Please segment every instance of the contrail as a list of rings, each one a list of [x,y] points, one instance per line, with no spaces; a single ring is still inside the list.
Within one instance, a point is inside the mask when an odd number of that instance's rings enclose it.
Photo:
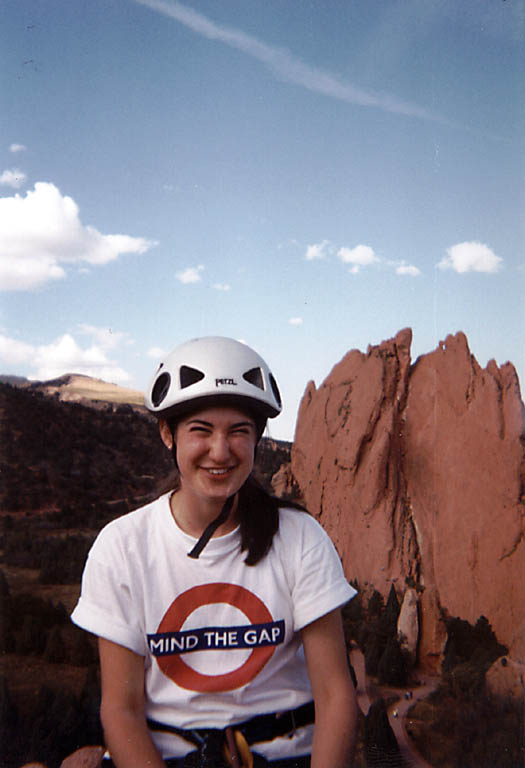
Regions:
[[[423,119],[443,122],[442,118],[415,104],[398,99],[388,94],[381,94],[364,91],[344,81],[327,71],[311,66],[292,55],[288,50],[269,45],[237,29],[217,24],[210,19],[177,1],[169,2],[162,0],[134,0],[134,1],[181,23],[198,34],[213,40],[217,40],[248,55],[264,64],[278,79],[298,85],[312,91],[347,103],[376,108],[389,112]]]

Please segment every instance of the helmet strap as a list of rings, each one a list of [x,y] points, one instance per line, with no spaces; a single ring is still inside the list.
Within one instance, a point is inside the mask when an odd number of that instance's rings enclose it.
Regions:
[[[219,526],[227,520],[233,505],[235,498],[235,494],[228,498],[222,508],[220,513],[206,528],[192,550],[188,553],[188,557],[195,559],[197,559]]]

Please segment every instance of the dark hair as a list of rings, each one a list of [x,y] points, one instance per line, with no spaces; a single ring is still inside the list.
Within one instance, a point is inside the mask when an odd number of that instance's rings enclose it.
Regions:
[[[272,546],[273,538],[279,527],[279,508],[284,506],[293,508],[304,512],[304,508],[297,503],[277,498],[266,491],[253,475],[251,474],[238,492],[238,514],[240,523],[241,545],[241,551],[247,551],[245,563],[250,566],[255,565],[266,556]]]

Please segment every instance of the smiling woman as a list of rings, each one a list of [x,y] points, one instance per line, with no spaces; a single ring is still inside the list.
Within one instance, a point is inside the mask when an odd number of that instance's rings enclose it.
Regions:
[[[176,450],[176,458],[180,474],[180,490],[172,498],[171,505],[173,516],[183,530],[195,536],[199,536],[203,524],[208,524],[210,515],[215,517],[229,497],[233,497],[244,484],[253,468],[257,435],[255,421],[240,410],[228,407],[202,410],[179,422],[175,428],[163,419],[160,424],[161,437],[166,446],[172,451]],[[236,502],[229,517],[221,526],[220,532],[227,533],[235,526],[237,507]]]
[[[230,339],[212,337],[193,340],[175,349],[158,368],[146,397],[146,405],[158,418],[162,441],[172,454],[178,475],[174,488],[149,505],[110,523],[96,539],[84,572],[81,596],[72,620],[99,637],[102,686],[101,716],[109,752],[105,765],[120,768],[175,766],[307,768],[344,768],[353,748],[356,723],[355,693],[349,676],[339,608],[356,594],[344,576],[337,553],[324,531],[310,516],[268,495],[251,477],[257,445],[268,419],[282,410],[278,386],[267,364],[250,347]]]

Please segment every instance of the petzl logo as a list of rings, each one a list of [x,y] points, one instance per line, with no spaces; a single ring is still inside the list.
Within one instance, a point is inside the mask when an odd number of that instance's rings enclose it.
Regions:
[[[285,632],[284,621],[275,621],[262,601],[253,593],[238,585],[219,583],[196,586],[178,596],[171,605],[161,622],[156,633],[148,635],[149,648],[163,673],[179,686],[188,690],[203,692],[217,692],[233,690],[246,684],[258,674],[274,653],[275,647],[283,642]],[[224,674],[212,675],[199,672],[184,661],[181,655],[195,651],[232,651],[250,649],[249,657],[235,669]],[[227,604],[243,613],[250,623],[236,626],[206,627],[182,630],[183,625],[191,614],[200,608],[218,603]]]
[[[233,386],[237,386],[237,382],[232,378],[217,378],[216,377],[215,382],[216,387],[219,387],[225,385]]]

